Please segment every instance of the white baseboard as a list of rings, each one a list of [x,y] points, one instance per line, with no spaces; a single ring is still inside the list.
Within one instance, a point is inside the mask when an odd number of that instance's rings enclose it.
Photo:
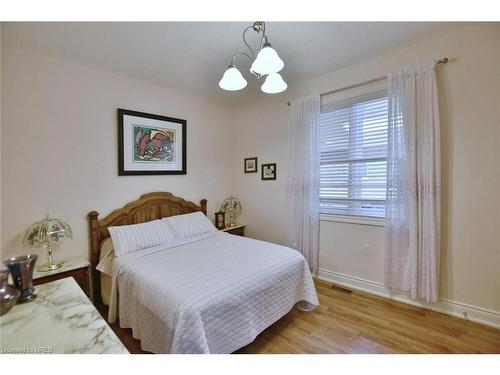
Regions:
[[[361,291],[405,303],[435,311],[497,328],[500,328],[500,312],[466,304],[460,302],[442,299],[435,303],[427,303],[410,299],[409,295],[405,293],[396,293],[386,289],[382,283],[375,282],[368,280],[319,268],[316,272],[316,277],[322,280],[331,282],[352,289]]]

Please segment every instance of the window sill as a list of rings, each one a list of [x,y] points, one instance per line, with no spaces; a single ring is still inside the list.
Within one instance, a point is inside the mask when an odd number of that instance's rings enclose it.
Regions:
[[[380,218],[361,216],[336,215],[330,214],[320,214],[320,221],[324,221],[345,223],[365,225],[369,225],[383,227],[385,226],[385,218]]]

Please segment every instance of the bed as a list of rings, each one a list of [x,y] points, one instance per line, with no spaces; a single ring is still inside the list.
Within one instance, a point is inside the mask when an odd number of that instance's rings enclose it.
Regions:
[[[142,349],[156,353],[230,353],[252,342],[258,334],[285,315],[295,306],[304,311],[310,311],[319,304],[313,281],[306,261],[300,253],[289,248],[265,242],[233,235],[215,230],[113,257],[107,276],[97,271],[97,265],[104,259],[100,249],[105,241],[109,246],[110,228],[162,220],[175,219],[201,212],[206,215],[206,200],[202,200],[199,205],[164,192],[146,194],[100,220],[96,211],[89,213],[91,260],[93,271],[93,293],[96,303],[103,303],[103,294],[110,293],[104,298],[109,305],[108,321],[113,322],[119,317],[119,325],[124,328],[131,328],[134,337],[140,340]],[[108,280],[107,288],[101,288],[101,279]]]

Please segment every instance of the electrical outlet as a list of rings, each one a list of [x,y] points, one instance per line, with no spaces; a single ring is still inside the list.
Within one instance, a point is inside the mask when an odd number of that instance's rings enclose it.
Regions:
[[[371,256],[371,245],[369,244],[364,244],[362,248],[362,255],[369,256]]]

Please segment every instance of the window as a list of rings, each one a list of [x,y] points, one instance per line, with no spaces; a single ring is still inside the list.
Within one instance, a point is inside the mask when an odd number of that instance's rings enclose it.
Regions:
[[[348,98],[339,98],[322,103],[322,110],[320,118],[320,158],[321,162],[320,171],[320,213],[329,214],[385,218],[386,180],[387,149],[388,107],[387,90],[372,90],[368,93]]]

